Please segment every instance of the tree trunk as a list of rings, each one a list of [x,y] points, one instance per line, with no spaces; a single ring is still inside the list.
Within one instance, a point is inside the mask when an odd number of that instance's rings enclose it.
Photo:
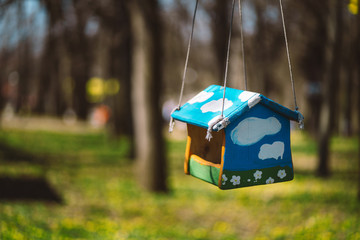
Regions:
[[[320,121],[319,142],[318,151],[319,163],[317,169],[318,176],[327,176],[330,174],[329,163],[329,142],[333,131],[336,114],[337,103],[339,82],[341,66],[342,35],[343,15],[343,11],[342,0],[334,0],[330,2],[328,21],[328,37],[327,50],[326,62],[327,60],[326,72],[324,81],[325,85],[324,102],[321,112]]]
[[[71,57],[71,77],[74,83],[73,97],[74,101],[74,108],[80,120],[87,120],[88,112],[90,105],[88,101],[87,102],[86,84],[90,77],[90,66],[91,66],[90,62],[89,49],[86,45],[87,45],[85,37],[82,39],[85,41],[80,41],[77,43],[75,43],[73,47],[77,48],[77,50],[73,49],[70,53]],[[80,28],[82,32],[85,30]]]
[[[88,115],[90,104],[87,99],[86,85],[91,75],[92,57],[91,38],[86,35],[86,27],[91,14],[89,11],[91,9],[85,0],[80,1],[76,0],[72,0],[71,2],[73,10],[74,24],[65,29],[66,33],[65,40],[67,49],[71,62],[70,71],[70,75],[74,85],[73,92],[73,102],[75,111],[79,119],[86,120]]]
[[[269,96],[269,87],[268,78],[269,74],[268,59],[269,59],[267,45],[266,45],[269,40],[268,38],[267,28],[265,20],[263,16],[265,11],[265,7],[263,2],[254,1],[254,6],[257,18],[256,21],[256,26],[257,30],[254,39],[256,46],[262,46],[260,47],[254,48],[254,57],[255,59],[254,70],[255,75],[254,80],[255,84],[251,85],[256,87],[251,88],[259,92],[262,92],[265,96]]]
[[[111,21],[110,27],[113,33],[111,41],[111,46],[109,49],[110,62],[109,67],[110,76],[118,79],[120,86],[119,93],[114,96],[112,100],[112,108],[113,112],[112,123],[112,127],[113,135],[118,136],[125,135],[130,138],[131,143],[132,142],[134,129],[133,131],[132,111],[131,104],[131,66],[132,58],[131,53],[132,45],[130,20],[130,16],[123,1],[114,0],[113,4],[116,8],[117,13],[113,20],[120,24],[114,25]],[[133,149],[131,149],[130,156],[133,157]]]
[[[358,68],[358,74],[357,78],[358,82],[357,87],[358,85],[358,105],[357,103],[358,109],[358,140],[359,144],[358,151],[358,187],[358,199],[360,202],[360,68]],[[360,48],[358,51],[358,65],[360,62]],[[360,36],[358,39],[360,40]],[[360,27],[360,24],[359,25]]]
[[[307,89],[306,91],[307,109],[306,116],[312,116],[305,118],[305,123],[307,131],[314,137],[316,137],[318,133],[320,122],[320,115],[322,104],[322,89],[326,62],[325,55],[325,44],[327,41],[327,30],[326,11],[321,3],[322,2],[314,2],[311,0],[307,0],[309,1],[301,2],[301,6],[295,6],[298,7],[305,7],[302,11],[308,13],[304,17],[305,21],[302,21],[302,28],[308,30],[308,36],[304,44],[306,47],[304,54],[301,58],[301,62],[300,64],[306,80]]]
[[[212,12],[213,12],[212,26],[213,30],[213,45],[215,50],[216,62],[219,67],[219,74],[217,79],[218,83],[223,84],[223,80],[225,71],[225,64],[226,52],[228,32],[229,20],[230,13],[228,1],[216,0],[214,4]]]
[[[357,92],[357,97],[358,101],[357,104],[358,124],[358,140],[359,144],[358,151],[358,194],[358,199],[360,202],[360,68],[358,67],[357,69],[357,74],[356,78],[357,82]],[[357,19],[357,24],[356,22],[357,28],[357,38],[356,36],[357,41],[355,42],[359,43],[360,41],[360,14],[358,13],[356,17]],[[357,53],[356,59],[357,65],[358,66],[359,66],[360,64],[360,44],[357,44],[357,49],[356,47]]]
[[[279,88],[274,78],[274,64],[282,52],[285,46],[284,42],[283,33],[279,31],[281,24],[280,20],[277,24],[272,24],[266,18],[266,12],[268,11],[270,2],[266,4],[262,1],[253,1],[255,13],[256,13],[256,32],[253,37],[252,45],[253,53],[253,57],[252,64],[248,66],[251,67],[254,75],[251,82],[249,80],[250,89],[258,92],[262,92],[265,96],[269,96],[273,92],[280,93]]]
[[[358,110],[358,140],[359,144],[358,149],[358,186],[358,199],[360,202],[360,68],[358,68],[357,79],[358,83],[357,86],[358,92],[357,97],[358,95],[358,102],[357,106]],[[360,62],[360,48],[358,45],[358,59],[357,61],[359,66]],[[358,35],[358,39],[360,42],[360,29]],[[358,27],[359,25],[360,27],[360,20],[359,21]],[[359,18],[360,19],[360,17],[357,18]]]
[[[59,79],[53,79],[58,77],[58,70],[57,72],[58,63],[57,59],[55,55],[56,51],[56,41],[55,37],[51,33],[51,28],[49,25],[48,34],[45,41],[45,45],[41,59],[41,65],[38,84],[38,90],[37,94],[38,96],[35,111],[38,114],[43,114],[47,113],[48,114],[55,112],[50,109],[54,107],[51,94],[51,86],[52,82]]]
[[[353,57],[350,57],[350,61],[348,62],[346,76],[345,96],[344,111],[344,121],[342,130],[342,134],[347,137],[349,137],[353,135],[352,119],[353,113],[352,114],[353,98],[353,92],[354,94],[353,87],[354,71],[356,64],[353,63],[356,61]],[[348,54],[350,56],[354,55],[352,52]],[[355,44],[353,44],[354,46],[355,47],[351,49],[355,49],[356,48]]]
[[[142,1],[138,0],[132,0],[129,4],[131,15],[131,19],[133,42],[132,81],[132,104],[135,135],[135,154],[137,161],[137,171],[139,182],[146,190],[156,192],[163,192],[167,191],[166,178],[166,164],[164,152],[164,142],[162,134],[162,123],[159,99],[161,87],[161,69],[162,65],[161,58],[161,46],[162,48],[160,18],[157,0]]]
[[[344,59],[345,69],[345,77],[346,75],[344,90],[343,94],[344,96],[344,102],[343,107],[344,111],[343,118],[343,123],[341,129],[341,134],[344,136],[349,137],[353,135],[353,120],[352,122],[353,114],[353,102],[356,101],[356,92],[354,88],[356,74],[357,58],[357,44],[358,46],[357,37],[357,22],[356,24],[357,17],[351,15],[348,23],[349,25],[349,39],[347,43],[346,51],[348,58]]]
[[[18,46],[19,55],[18,66],[19,77],[18,92],[18,97],[15,108],[16,108],[16,112],[22,112],[28,110],[28,106],[25,105],[28,103],[28,99],[30,90],[31,78],[31,69],[33,69],[31,65],[32,64],[31,59],[32,59],[31,52],[30,47],[31,49],[31,44],[28,39],[24,39],[22,43]]]
[[[59,1],[44,0],[43,3],[49,17],[49,21],[46,39],[41,61],[42,61],[38,86],[38,99],[35,111],[39,114],[43,114],[45,113],[60,116],[64,113],[66,106],[61,79],[61,60],[64,53],[61,48],[63,41],[62,34],[60,34],[55,29],[63,19],[63,10]]]
[[[112,46],[109,50],[110,62],[109,66],[110,68],[110,75],[119,81],[120,87],[119,92],[112,99],[111,105],[112,109],[111,126],[112,136],[118,137],[121,136],[127,136],[130,141],[130,146],[129,157],[134,158],[134,139],[133,117],[131,105],[131,64],[132,60],[131,51],[131,40],[130,25],[128,27],[129,19],[127,18],[123,25],[121,31],[114,34],[112,41]],[[120,15],[124,17],[124,14]]]

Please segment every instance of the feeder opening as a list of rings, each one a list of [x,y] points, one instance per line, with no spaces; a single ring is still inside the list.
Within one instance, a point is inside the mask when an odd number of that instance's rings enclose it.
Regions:
[[[220,167],[222,157],[221,157],[225,134],[224,135],[224,130],[217,132],[212,133],[213,137],[210,141],[206,140],[205,137],[207,133],[207,129],[192,125],[188,124],[187,126],[188,132],[188,138],[190,142],[190,146],[188,150],[189,152],[187,155],[189,158],[195,155],[195,159],[199,162],[205,165],[209,165],[213,166]]]

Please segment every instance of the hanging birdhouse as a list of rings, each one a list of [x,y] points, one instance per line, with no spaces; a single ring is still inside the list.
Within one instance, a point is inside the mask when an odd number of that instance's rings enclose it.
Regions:
[[[257,93],[227,88],[222,121],[218,121],[222,109],[224,88],[216,85],[212,85],[201,92],[182,106],[179,110],[173,112],[172,117],[187,124],[188,133],[184,167],[185,173],[193,176],[215,185],[222,189],[229,189],[288,181],[292,180],[294,175],[290,144],[290,120],[301,121],[303,116],[297,111],[293,111]],[[212,127],[212,137],[211,142],[205,139],[208,127]]]
[[[186,173],[215,185],[222,189],[229,189],[288,181],[292,180],[294,176],[290,144],[290,120],[298,121],[302,129],[303,116],[298,111],[295,90],[295,86],[292,71],[282,4],[282,0],[278,0],[282,19],[287,57],[294,98],[295,112],[269,99],[258,93],[233,89],[226,86],[228,73],[231,33],[235,4],[235,0],[232,1],[232,9],[226,59],[224,82],[224,87],[214,85],[209,87],[181,106],[181,102],[184,88],[197,8],[199,0],[196,0],[192,25],[192,30],[190,36],[178,106],[172,111],[169,129],[171,133],[174,126],[174,119],[187,123],[188,134],[184,168]],[[245,89],[247,89],[247,82],[244,50],[242,28],[241,35]],[[239,0],[239,8],[241,14],[241,0]]]

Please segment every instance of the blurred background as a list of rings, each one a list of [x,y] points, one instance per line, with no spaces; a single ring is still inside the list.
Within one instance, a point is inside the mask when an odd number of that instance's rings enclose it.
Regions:
[[[195,0],[0,0],[0,239],[360,239],[360,155],[359,151],[360,119],[360,20],[358,0],[283,1],[298,104],[305,119],[305,130],[301,132],[295,122],[292,127],[293,160],[295,167],[295,180],[291,182],[229,191],[222,191],[201,181],[183,174],[183,161],[186,142],[186,127],[178,122],[172,134],[167,133],[170,112],[178,102]],[[277,0],[242,0],[246,67],[248,79],[248,90],[260,93],[289,108],[294,109],[279,3]],[[232,0],[201,0],[199,5],[185,85],[183,103],[211,84],[223,84],[227,43]],[[244,90],[243,67],[239,13],[236,5],[230,56],[228,86]]]

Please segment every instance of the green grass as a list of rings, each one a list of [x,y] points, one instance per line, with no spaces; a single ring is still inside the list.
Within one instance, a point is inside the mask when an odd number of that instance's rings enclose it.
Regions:
[[[61,194],[65,201],[63,205],[37,202],[0,202],[0,239],[154,239],[360,239],[360,205],[356,200],[357,159],[358,139],[344,139],[337,137],[332,140],[332,165],[335,173],[329,178],[323,179],[313,176],[312,169],[302,163],[311,163],[315,160],[316,150],[315,143],[305,135],[295,133],[292,141],[293,147],[293,156],[296,168],[294,181],[266,186],[259,186],[227,191],[222,191],[211,185],[183,174],[184,141],[167,141],[169,172],[168,183],[171,189],[170,194],[151,194],[144,191],[137,185],[133,163],[126,157],[129,146],[127,140],[109,141],[104,133],[80,134],[17,130],[2,130],[0,134],[0,142],[9,147],[42,159],[42,161],[24,162],[20,154],[13,162],[5,161],[7,155],[0,155],[0,175],[14,176],[33,175],[46,177],[55,189]]]

